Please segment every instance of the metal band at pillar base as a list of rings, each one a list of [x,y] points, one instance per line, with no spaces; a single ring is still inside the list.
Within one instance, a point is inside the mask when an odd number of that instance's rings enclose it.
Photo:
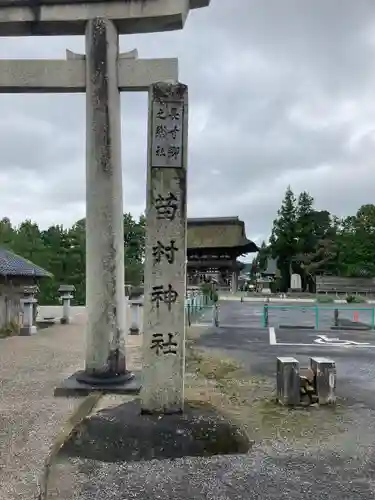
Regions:
[[[166,409],[165,411],[161,412],[154,412],[149,410],[143,409],[141,409],[141,415],[150,416],[159,416],[157,415],[163,416],[181,415],[184,413],[183,409],[177,409],[173,410]]]
[[[113,373],[109,374],[106,378],[101,377],[97,377],[82,370],[77,372],[63,381],[59,386],[55,388],[54,395],[56,397],[69,397],[86,396],[91,393],[97,391],[109,394],[139,394],[141,389],[140,376],[139,372],[127,372],[124,374],[117,375]]]
[[[91,374],[84,371],[76,373],[76,377],[77,381],[83,383],[91,385],[102,385],[106,386],[114,384],[122,384],[130,381],[134,379],[134,375],[132,372],[128,371],[122,374],[119,374],[111,372],[94,374]]]

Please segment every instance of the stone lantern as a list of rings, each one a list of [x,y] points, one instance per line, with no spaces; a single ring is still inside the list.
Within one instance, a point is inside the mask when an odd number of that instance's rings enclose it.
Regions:
[[[63,307],[63,312],[62,316],[60,320],[61,324],[69,324],[70,322],[70,311],[71,299],[73,299],[75,290],[75,286],[73,285],[66,285],[64,284],[59,287],[58,291],[60,295],[60,300],[62,301]]]

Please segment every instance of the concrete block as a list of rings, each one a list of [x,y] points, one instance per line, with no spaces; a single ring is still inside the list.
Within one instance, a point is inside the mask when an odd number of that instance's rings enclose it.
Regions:
[[[336,385],[336,370],[335,363],[333,360],[326,358],[316,357],[314,358],[310,358],[310,366],[315,376],[315,380],[316,394],[318,398],[319,404],[332,404],[336,402],[336,397],[335,393]]]
[[[277,357],[277,401],[286,405],[298,405],[300,402],[300,389],[299,366],[299,361],[292,357]]]

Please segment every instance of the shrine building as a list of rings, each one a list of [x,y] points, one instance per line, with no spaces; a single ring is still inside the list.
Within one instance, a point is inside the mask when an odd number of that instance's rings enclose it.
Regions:
[[[212,218],[189,218],[187,222],[187,286],[197,286],[206,281],[215,281],[220,289],[236,292],[238,287],[238,276],[244,265],[237,261],[238,257],[246,254],[255,252],[259,250],[255,243],[247,239],[244,222],[237,217],[216,217]]]

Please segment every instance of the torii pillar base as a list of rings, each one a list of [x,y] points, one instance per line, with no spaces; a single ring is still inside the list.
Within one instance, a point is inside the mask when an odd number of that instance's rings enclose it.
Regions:
[[[140,372],[129,372],[119,375],[110,375],[107,377],[96,377],[88,374],[83,370],[82,370],[75,373],[71,376],[63,381],[60,386],[56,387],[54,393],[55,397],[75,397],[80,396],[84,397],[93,392],[99,392],[111,394],[131,394],[129,395],[139,394],[141,387],[141,381]]]

